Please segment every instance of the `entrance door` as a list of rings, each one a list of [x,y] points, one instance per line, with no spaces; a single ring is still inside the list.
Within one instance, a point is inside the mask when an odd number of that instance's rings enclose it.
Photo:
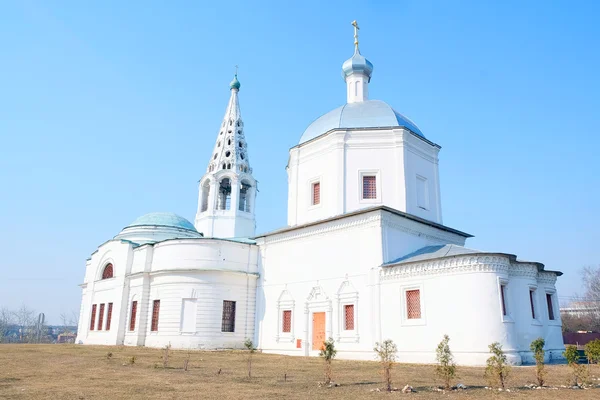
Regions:
[[[325,324],[325,312],[314,312],[313,315],[313,324],[312,331],[313,333],[312,338],[312,350],[321,350],[326,339]]]

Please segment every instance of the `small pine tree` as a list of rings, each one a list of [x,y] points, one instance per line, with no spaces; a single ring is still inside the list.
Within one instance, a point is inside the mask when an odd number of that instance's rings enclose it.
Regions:
[[[246,339],[244,343],[244,345],[248,351],[248,356],[247,360],[248,364],[248,377],[251,378],[252,362],[252,357],[256,349],[254,348],[252,340],[248,339]]]
[[[544,352],[545,340],[540,337],[531,342],[530,348],[533,353],[536,364],[536,377],[538,386],[543,386],[545,378],[546,373],[544,361],[545,351]]]
[[[450,340],[448,335],[444,335],[444,337],[437,347],[436,352],[436,359],[438,364],[435,368],[435,372],[438,377],[443,380],[445,389],[450,389],[451,385],[451,381],[456,375],[456,365],[454,361],[453,355],[450,349],[449,344],[449,340]]]
[[[485,372],[485,376],[491,385],[499,384],[502,389],[504,389],[507,378],[510,372],[510,366],[508,365],[507,358],[502,349],[502,346],[497,341],[488,346],[490,351],[493,355],[487,359]]]
[[[333,338],[330,338],[324,342],[323,346],[320,351],[319,356],[323,358],[325,362],[325,384],[330,384],[332,380],[332,362],[335,357],[337,353],[334,342]]]
[[[383,369],[383,374],[386,387],[387,392],[392,390],[392,384],[391,371],[396,359],[397,347],[392,340],[388,339],[381,343],[376,342],[374,349],[381,364]]]

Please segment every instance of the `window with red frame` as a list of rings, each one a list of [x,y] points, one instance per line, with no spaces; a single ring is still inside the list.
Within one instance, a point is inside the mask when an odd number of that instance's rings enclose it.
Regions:
[[[316,182],[312,184],[312,205],[316,205],[320,204],[320,182]]]
[[[103,319],[104,315],[105,305],[103,302],[101,305],[100,303],[99,312],[98,323],[97,330],[102,330],[103,324]]]
[[[90,330],[94,330],[95,326],[95,321],[97,305],[95,303],[93,306],[92,304],[91,319],[90,326]]]
[[[291,321],[292,311],[290,310],[284,310],[283,312],[282,321],[283,319],[282,326],[282,332],[288,333],[291,332]]]
[[[231,301],[223,300],[222,324],[222,332],[235,332],[235,323],[236,301]]]
[[[376,176],[372,175],[366,175],[362,177],[362,199],[377,199],[376,180]]]
[[[535,319],[536,317],[534,303],[534,296],[535,292],[534,290],[530,290],[529,293],[531,309],[532,318]]]
[[[106,330],[110,330],[112,314],[113,303],[108,303],[107,313]]]
[[[137,301],[134,301],[132,302],[130,319],[129,329],[130,331],[134,331],[135,329],[136,320],[137,308]]]
[[[153,303],[152,319],[151,324],[151,331],[158,331],[159,316],[160,304],[160,300],[154,300]]]
[[[406,290],[407,319],[420,319],[421,317],[420,290]]]
[[[351,304],[349,305],[345,305],[344,308],[345,321],[344,328],[346,330],[354,330],[354,306],[355,305]]]
[[[113,265],[109,263],[105,267],[102,274],[102,279],[108,279],[113,277]]]

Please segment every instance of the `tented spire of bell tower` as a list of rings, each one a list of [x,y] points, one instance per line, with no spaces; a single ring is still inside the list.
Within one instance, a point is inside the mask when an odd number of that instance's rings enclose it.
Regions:
[[[256,194],[256,182],[252,175],[244,132],[244,125],[241,115],[238,96],[241,85],[236,74],[230,85],[230,97],[224,117],[219,128],[213,152],[207,166],[206,172],[200,181],[198,209],[195,221],[195,228],[206,237],[232,238],[237,237],[252,237],[255,233],[254,202]]]

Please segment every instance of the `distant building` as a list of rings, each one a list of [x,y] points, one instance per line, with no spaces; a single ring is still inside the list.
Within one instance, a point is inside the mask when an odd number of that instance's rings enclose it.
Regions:
[[[570,303],[566,306],[560,308],[561,315],[566,315],[580,317],[595,316],[600,314],[600,308],[598,302],[590,301],[575,301]]]
[[[200,180],[195,224],[173,213],[154,213],[143,215],[97,249],[86,262],[77,342],[95,344],[187,348],[241,348],[248,337],[263,352],[317,357],[325,339],[334,338],[339,358],[372,360],[374,343],[391,338],[398,346],[399,362],[434,363],[436,346],[448,333],[457,362],[463,365],[485,365],[491,342],[500,342],[511,363],[533,362],[530,341],[543,336],[548,357],[559,359],[564,349],[556,285],[560,272],[547,270],[542,263],[519,260],[512,254],[474,250],[464,246],[469,234],[443,225],[438,153],[441,149],[410,120],[382,101],[368,99],[374,65],[359,52],[356,23],[354,55],[341,65],[347,103],[312,121],[288,155],[288,225],[276,231],[255,235],[255,201],[258,187],[249,160],[249,148],[238,98],[240,83],[236,75],[230,86],[230,99],[205,171]],[[320,72],[318,60],[304,57],[307,76]],[[197,150],[182,145],[181,153],[165,155],[164,163],[172,156],[196,156]],[[290,77],[281,88],[302,86],[303,77]],[[267,149],[257,150],[261,157],[270,157]],[[269,195],[264,201],[286,201]],[[282,136],[290,127],[280,126]]]

